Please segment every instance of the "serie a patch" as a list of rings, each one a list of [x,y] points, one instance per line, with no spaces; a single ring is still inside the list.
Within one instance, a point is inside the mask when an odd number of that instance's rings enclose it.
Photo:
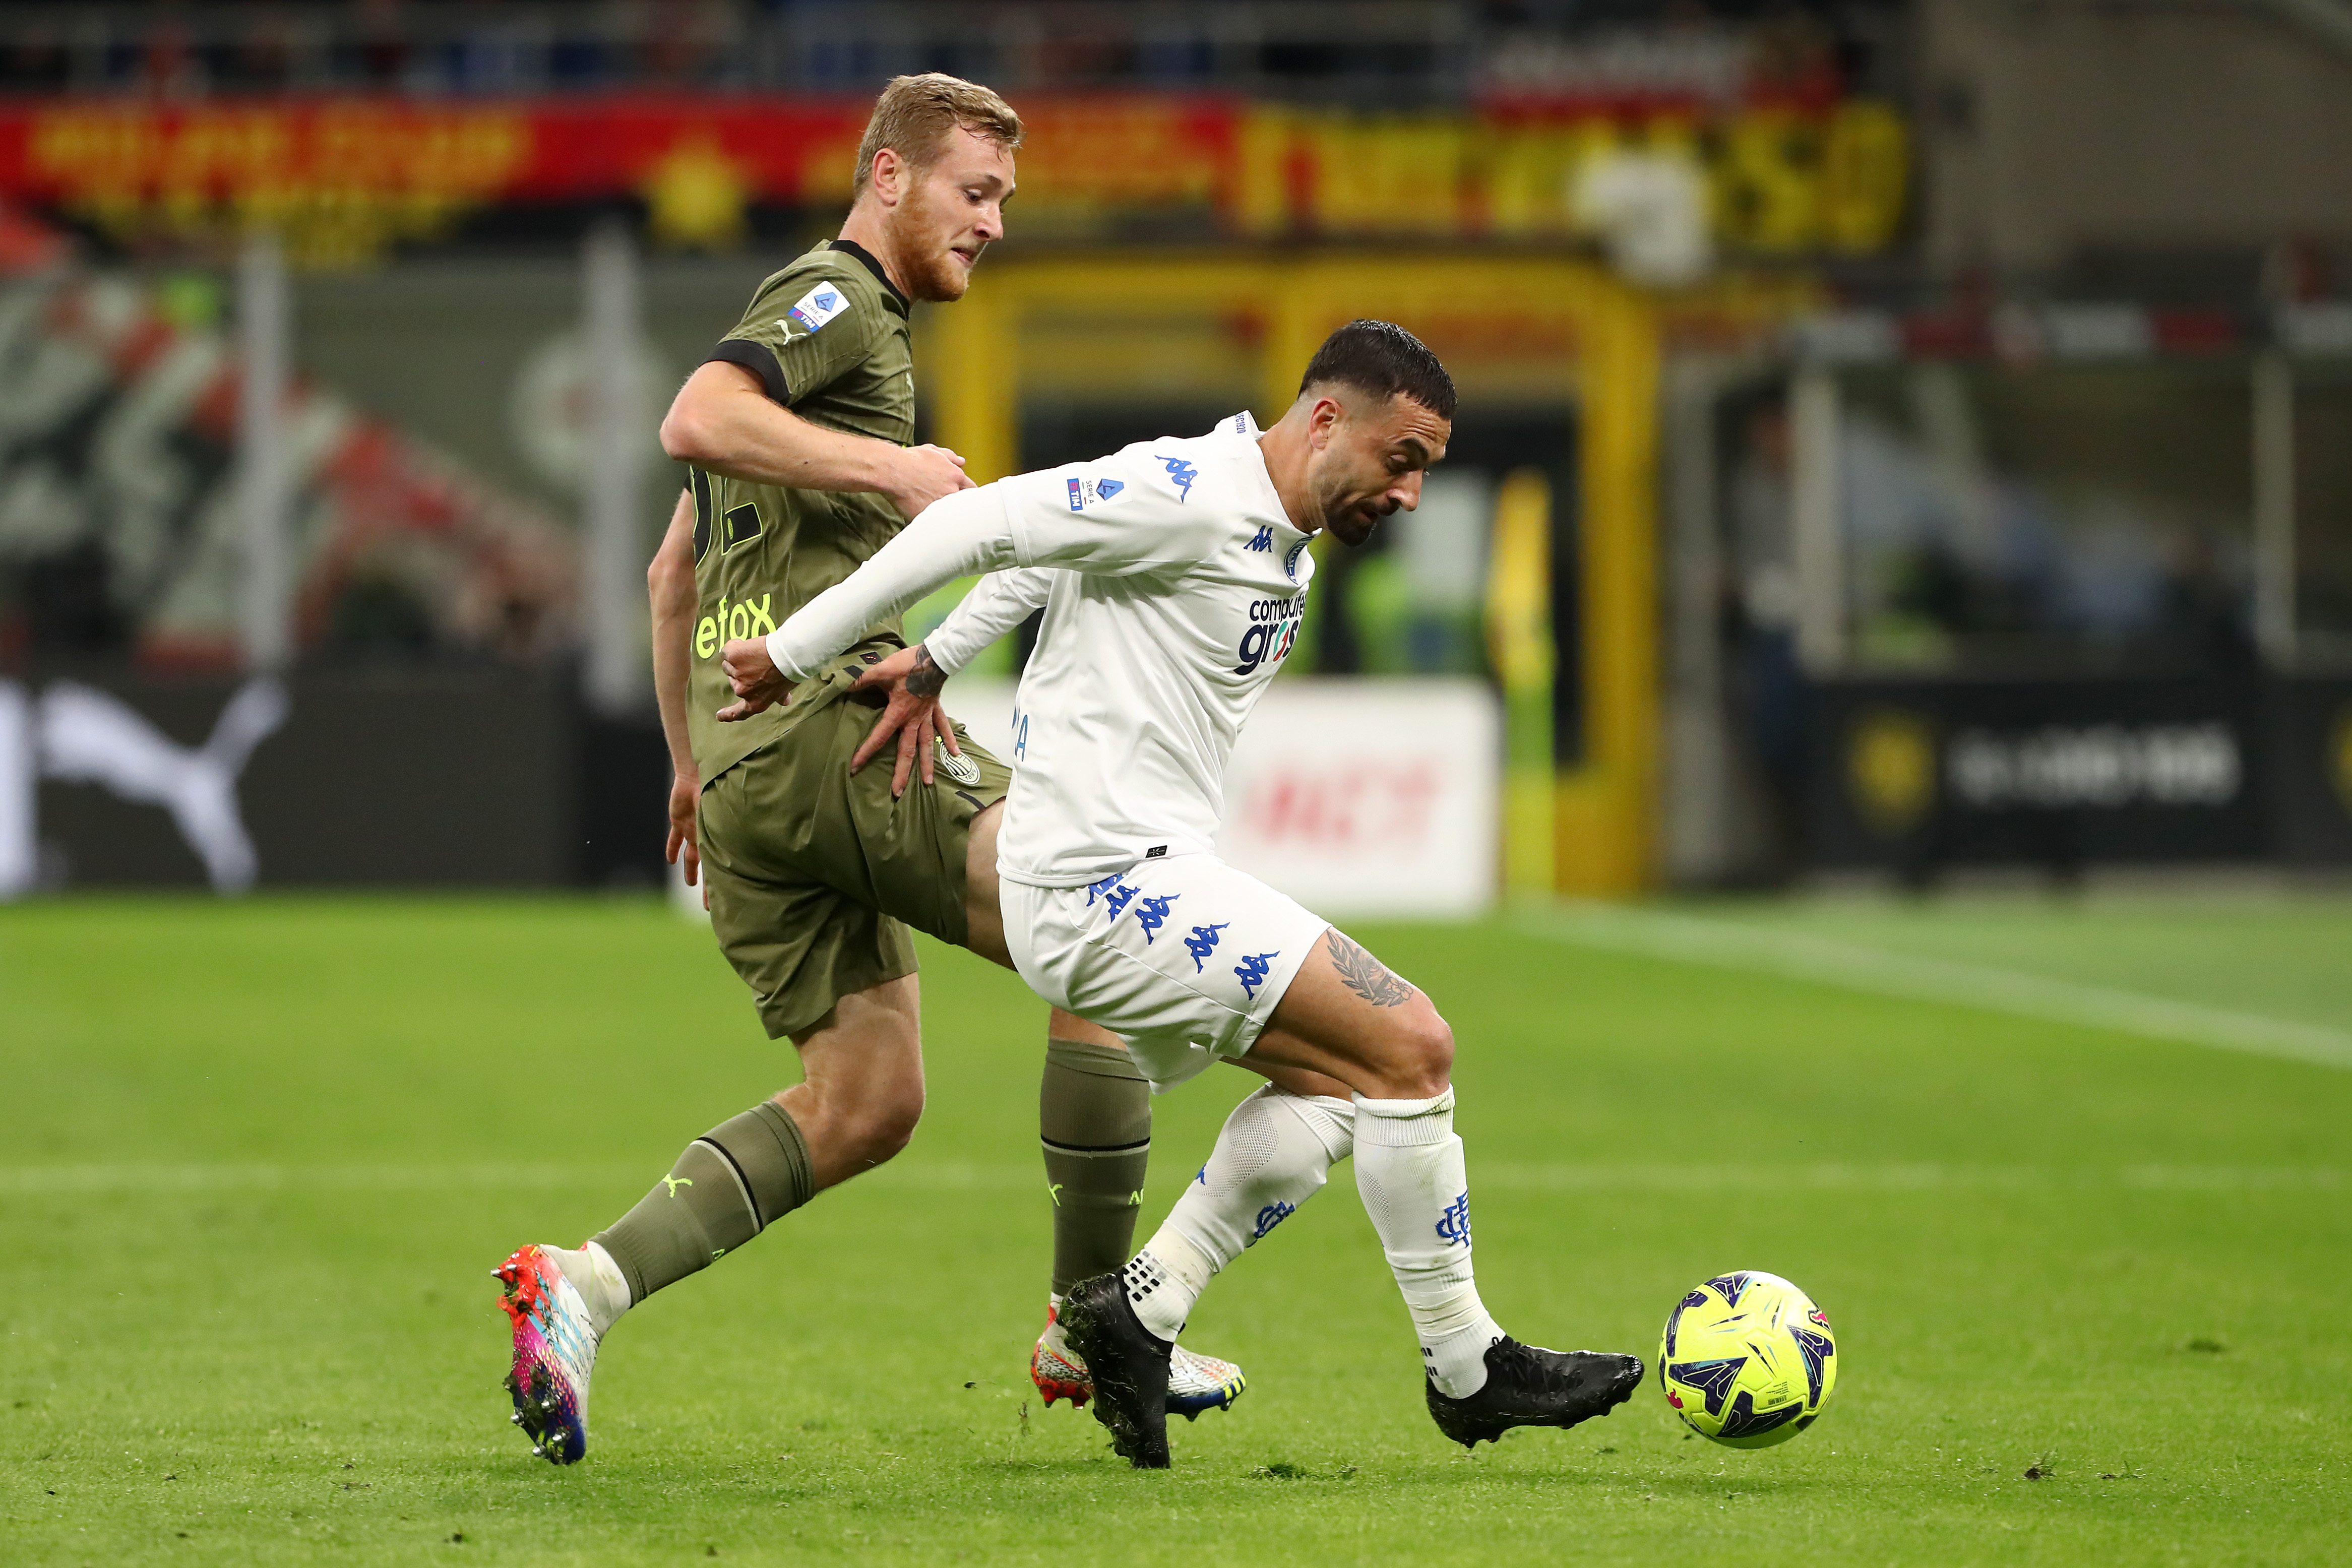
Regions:
[[[811,334],[819,330],[832,319],[848,309],[848,298],[837,286],[826,284],[819,286],[802,298],[787,313],[787,319],[798,322]]]
[[[1109,478],[1097,479],[1072,476],[1066,480],[1068,504],[1070,511],[1078,512],[1099,501],[1108,501],[1127,488],[1123,481]]]

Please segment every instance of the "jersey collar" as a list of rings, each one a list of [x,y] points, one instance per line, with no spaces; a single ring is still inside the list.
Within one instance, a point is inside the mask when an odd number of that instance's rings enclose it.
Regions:
[[[908,298],[890,279],[882,264],[865,247],[854,241],[837,238],[828,242],[831,249],[848,255],[867,268],[881,284],[889,296],[897,300],[903,313],[910,304]]]
[[[1256,480],[1259,489],[1255,511],[1291,535],[1307,537],[1290,521],[1266,465],[1259,440],[1261,433],[1253,415],[1246,409],[1222,420],[1210,434],[1244,438],[1248,454],[1246,471]]]

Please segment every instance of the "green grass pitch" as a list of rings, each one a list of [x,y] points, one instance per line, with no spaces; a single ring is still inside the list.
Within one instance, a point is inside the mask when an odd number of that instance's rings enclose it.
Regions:
[[[924,952],[930,1109],[910,1151],[629,1316],[603,1349],[587,1463],[562,1472],[531,1458],[507,1422],[492,1265],[522,1240],[577,1241],[638,1197],[688,1139],[793,1076],[703,932],[650,901],[269,899],[68,901],[0,909],[0,1558],[10,1564],[383,1563],[2268,1563],[2339,1560],[2352,1489],[2342,1296],[2352,1250],[2352,1070],[1580,944],[1527,916],[1458,927],[1356,925],[1353,933],[1433,995],[1455,1027],[1483,1291],[1502,1322],[1534,1342],[1654,1353],[1667,1308],[1701,1277],[1739,1266],[1786,1273],[1823,1303],[1839,1333],[1842,1382],[1823,1420],[1784,1448],[1742,1454],[1685,1437],[1651,1381],[1632,1406],[1572,1433],[1530,1432],[1465,1456],[1423,1413],[1417,1353],[1348,1173],[1212,1288],[1186,1340],[1244,1363],[1252,1386],[1235,1410],[1175,1427],[1172,1472],[1129,1472],[1084,1415],[1039,1409],[1024,1365],[1043,1310],[1048,1230],[1033,1119],[1044,1009],[1013,977],[933,946]],[[1697,913],[1725,926],[1769,925],[2352,1031],[2352,903],[2321,900],[1746,906]],[[1147,1235],[1251,1079],[1223,1069],[1161,1100]]]

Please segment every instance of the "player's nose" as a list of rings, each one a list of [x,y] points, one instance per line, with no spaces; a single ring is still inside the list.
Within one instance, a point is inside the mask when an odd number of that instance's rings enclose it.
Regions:
[[[1422,491],[1422,476],[1417,470],[1409,474],[1396,485],[1391,487],[1387,497],[1391,513],[1400,508],[1409,511],[1416,510]]]

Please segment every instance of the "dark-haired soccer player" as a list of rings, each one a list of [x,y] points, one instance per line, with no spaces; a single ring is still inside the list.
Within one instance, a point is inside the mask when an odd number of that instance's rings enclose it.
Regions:
[[[971,486],[956,455],[915,444],[909,303],[959,299],[1013,193],[1020,120],[993,91],[948,76],[896,78],[879,98],[859,152],[855,204],[842,231],[766,280],[738,325],[683,387],[662,427],[665,448],[691,465],[689,485],[650,570],[657,695],[675,764],[667,853],[703,881],[716,934],[772,1035],[797,1047],[805,1080],[697,1137],[642,1201],[577,1250],[527,1245],[498,1270],[513,1328],[513,1418],[554,1463],[583,1458],[589,1377],[601,1337],[629,1306],[737,1249],[817,1193],[891,1158],[911,1134],[924,1103],[911,925],[1010,967],[997,906],[995,834],[1008,774],[927,703],[877,715],[883,699],[862,676],[903,643],[896,610],[862,624],[786,708],[730,727],[713,716],[729,697],[719,653],[728,640],[763,632],[851,573],[929,504]],[[1114,1036],[1058,1011],[1051,1019],[1040,1114],[1055,1223],[1054,1293],[1123,1258],[1131,1241],[1150,1139],[1149,1087]],[[1230,1405],[1244,1379],[1230,1363],[1184,1354],[1172,1364],[1167,1399],[1181,1414]],[[1092,1388],[1049,1311],[1032,1371],[1045,1396],[1084,1403]],[[860,768],[895,734],[896,772]]]
[[[1076,1284],[1061,1317],[1095,1375],[1095,1414],[1138,1468],[1169,1463],[1162,1394],[1173,1341],[1207,1281],[1265,1228],[1320,1187],[1342,1141],[1423,1347],[1427,1406],[1441,1432],[1468,1445],[1524,1424],[1570,1427],[1629,1399],[1643,1370],[1636,1356],[1539,1349],[1504,1334],[1475,1290],[1464,1146],[1453,1129],[1452,1033],[1427,998],[1317,915],[1217,858],[1223,775],[1239,730],[1289,648],[1314,570],[1307,544],[1318,530],[1360,545],[1384,517],[1418,504],[1423,471],[1444,455],[1455,407],[1453,383],[1433,354],[1398,326],[1359,320],[1334,332],[1312,359],[1292,407],[1263,434],[1244,413],[1203,437],[1140,443],[1098,461],[1015,477],[941,499],[850,577],[763,638],[733,643],[724,655],[741,716],[760,713],[856,640],[862,627],[971,570],[992,573],[926,643],[890,659],[886,676],[929,693],[976,648],[1042,604],[1045,628],[1024,673],[1014,725],[1017,768],[998,846],[1005,936],[1021,974],[1043,998],[1120,1035],[1155,1086],[1169,1087],[1223,1058],[1265,1074],[1275,1085],[1244,1102],[1169,1222],[1125,1268]]]

